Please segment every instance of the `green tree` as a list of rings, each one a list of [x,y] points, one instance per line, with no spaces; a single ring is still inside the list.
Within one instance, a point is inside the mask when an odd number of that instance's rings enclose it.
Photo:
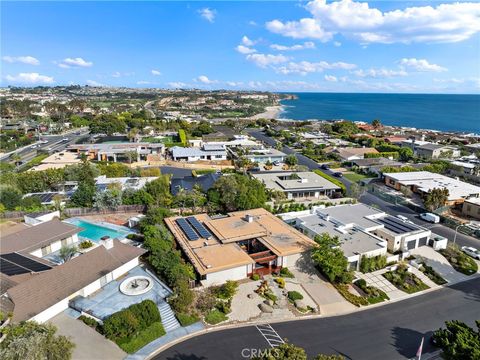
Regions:
[[[381,127],[382,125],[380,120],[378,119],[374,119],[371,124],[375,129],[377,129]]]
[[[125,153],[125,157],[126,157],[129,164],[133,163],[132,162],[137,160],[138,156],[138,155],[137,151],[128,151]]]
[[[431,190],[425,195],[424,200],[424,204],[427,209],[431,211],[435,210],[443,206],[444,206],[448,199],[449,194],[449,190],[446,188],[434,188]]]
[[[93,206],[98,209],[115,208],[122,204],[122,192],[117,189],[109,189],[100,192],[96,192],[93,199]]]
[[[76,254],[78,250],[76,246],[62,246],[60,250],[59,251],[59,257],[63,262],[67,262],[68,261]]]
[[[353,182],[355,183],[351,183],[350,186],[347,191],[347,195],[350,197],[358,200],[364,193],[365,191],[365,187],[358,184],[359,183]]]
[[[71,359],[73,351],[75,346],[69,338],[61,335],[56,335],[56,327],[50,324],[40,324],[30,321],[7,326],[3,331],[6,335],[4,341],[0,343],[0,358],[6,360],[66,360]]]
[[[5,209],[10,210],[14,210],[16,207],[21,205],[22,199],[22,194],[16,189],[12,187],[8,186],[2,186],[0,189],[0,203],[4,205]]]
[[[287,164],[289,166],[294,166],[298,164],[298,160],[296,156],[293,154],[289,154],[285,159],[285,164]]]
[[[152,181],[147,183],[144,188],[147,193],[151,195],[153,199],[156,206],[165,207],[169,207],[172,203],[172,196],[170,192],[170,175],[161,175],[156,179]]]
[[[446,328],[435,331],[433,336],[437,343],[442,349],[444,358],[448,360],[469,360],[480,359],[480,321],[476,321],[477,330],[474,329],[468,326],[464,323],[456,320],[445,322]]]
[[[82,207],[91,207],[93,203],[93,198],[96,191],[95,186],[90,184],[86,182],[81,182],[76,190],[73,194],[70,200],[70,203],[75,206]]]
[[[340,247],[340,242],[337,236],[331,236],[327,233],[323,233],[323,234],[315,236],[314,240],[318,244],[312,251],[312,258],[314,262],[325,276],[332,282],[339,283],[347,283],[351,282],[352,278],[351,272],[347,270],[348,262],[344,255],[344,254]]]

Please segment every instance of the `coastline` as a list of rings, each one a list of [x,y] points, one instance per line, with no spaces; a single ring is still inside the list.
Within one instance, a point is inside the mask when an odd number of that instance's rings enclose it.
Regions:
[[[277,119],[281,113],[284,109],[285,108],[281,105],[277,105],[273,106],[267,106],[265,109],[266,111],[262,113],[251,116],[250,119],[256,120],[259,119],[263,118],[270,119]]]

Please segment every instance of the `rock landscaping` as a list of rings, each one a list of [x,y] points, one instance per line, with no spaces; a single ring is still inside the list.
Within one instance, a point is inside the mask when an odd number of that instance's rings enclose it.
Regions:
[[[383,274],[384,277],[400,290],[410,294],[420,291],[425,290],[429,288],[426,284],[421,281],[417,276],[410,272],[408,266],[403,264],[397,266],[396,270],[389,271]]]

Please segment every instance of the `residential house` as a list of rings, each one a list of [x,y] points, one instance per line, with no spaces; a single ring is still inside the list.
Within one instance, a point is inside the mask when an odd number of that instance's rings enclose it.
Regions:
[[[339,191],[340,187],[334,184],[313,172],[261,172],[259,173],[252,173],[251,175],[263,183],[267,189],[279,191],[285,193],[287,199],[301,200],[318,199],[322,196],[332,196],[334,192]]]
[[[225,216],[210,216],[206,214],[195,215],[186,218],[177,216],[165,219],[166,224],[173,234],[178,244],[193,266],[202,284],[206,286],[221,284],[228,280],[241,280],[247,278],[255,273],[262,274],[268,274],[287,266],[294,266],[304,253],[310,250],[314,243],[311,239],[304,235],[264,209],[261,208],[229,213]]]
[[[426,159],[452,158],[456,158],[460,157],[460,150],[455,146],[436,144],[430,143],[417,147],[416,152],[418,157]]]
[[[365,158],[365,154],[377,154],[379,153],[376,149],[372,148],[354,148],[351,147],[347,148],[337,148],[332,151],[337,154],[338,154],[342,161],[349,161],[354,160],[361,159]]]
[[[455,179],[439,174],[426,171],[418,171],[414,172],[390,173],[384,173],[385,183],[386,185],[400,191],[403,187],[408,188],[415,193],[422,195],[426,194],[435,188],[448,189],[449,193],[446,205],[452,205],[457,203],[461,203],[467,198],[480,196],[480,187]]]
[[[462,214],[465,216],[480,220],[480,198],[471,198],[465,200],[462,206]]]
[[[203,161],[218,161],[227,160],[227,152],[224,145],[211,145],[205,144],[200,148],[193,147],[189,148],[180,147],[176,146],[170,149],[171,155],[174,161],[180,161],[193,162],[202,160]]]
[[[260,145],[249,147],[247,151],[240,150],[240,148],[236,147],[232,147],[228,148],[228,150],[234,160],[240,157],[245,157],[253,163],[263,164],[268,162],[272,163],[276,161],[280,162],[284,162],[287,156],[286,154],[276,149],[272,148],[266,148]]]
[[[138,161],[144,159],[149,160],[149,158],[160,159],[163,157],[165,150],[165,145],[162,143],[134,142],[123,142],[119,143],[105,143],[83,144],[75,144],[67,146],[67,151],[76,152],[80,154],[86,154],[89,159],[95,159],[99,161],[111,161],[116,162],[118,158],[123,158],[126,162],[129,153],[136,153],[136,158],[132,159]]]
[[[211,173],[198,176],[186,176],[182,178],[175,178],[171,180],[171,184],[170,188],[171,192],[174,196],[177,195],[180,190],[191,191],[197,186],[201,188],[203,192],[207,192],[222,175],[219,171],[215,173]]]

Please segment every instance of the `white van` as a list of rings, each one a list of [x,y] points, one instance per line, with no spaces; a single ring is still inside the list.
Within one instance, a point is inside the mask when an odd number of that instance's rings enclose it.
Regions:
[[[438,223],[440,222],[440,218],[438,215],[431,213],[421,213],[419,217],[425,221],[433,223]]]

